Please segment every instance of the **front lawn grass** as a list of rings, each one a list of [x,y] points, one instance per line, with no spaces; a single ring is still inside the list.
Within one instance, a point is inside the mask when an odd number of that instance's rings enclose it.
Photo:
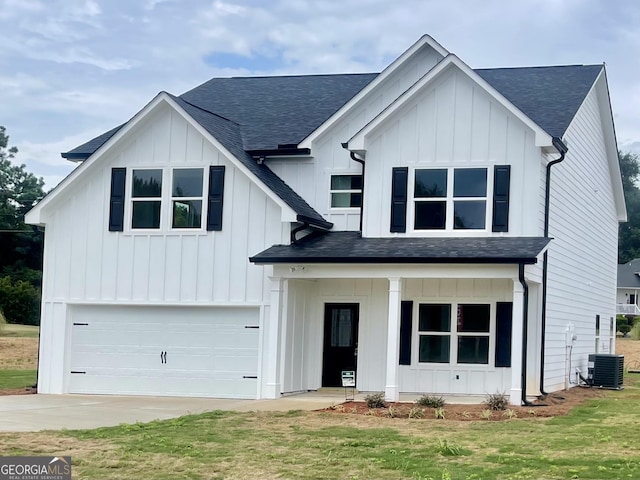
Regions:
[[[9,389],[16,389],[30,387],[34,385],[36,381],[36,370],[0,370],[0,390]]]
[[[608,393],[605,398],[589,401],[564,417],[515,419],[499,421],[416,420],[310,412],[258,413],[213,412],[164,421],[89,430],[10,434],[0,434],[0,455],[73,455],[74,478],[97,479],[224,479],[228,478],[341,479],[453,479],[640,479],[640,375],[627,375],[625,391]]]
[[[33,338],[38,338],[39,332],[39,327],[30,325],[10,324],[3,324],[0,328],[2,332],[1,336],[8,337]]]

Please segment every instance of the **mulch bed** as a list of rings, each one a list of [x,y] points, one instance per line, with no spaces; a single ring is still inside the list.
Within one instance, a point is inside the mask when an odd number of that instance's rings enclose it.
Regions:
[[[37,393],[37,389],[33,388],[20,388],[18,389],[0,389],[0,396],[15,395],[24,395],[35,394]]]
[[[574,407],[589,399],[603,397],[605,392],[598,389],[577,387],[572,389],[556,392],[536,401],[534,406],[508,406],[506,410],[500,411],[492,411],[484,404],[445,404],[439,413],[440,417],[436,416],[436,409],[418,406],[413,403],[390,403],[384,408],[369,408],[365,402],[350,401],[321,410],[325,412],[337,414],[349,414],[399,418],[408,418],[412,409],[416,408],[422,411],[422,419],[431,419],[444,418],[448,420],[473,421],[478,420],[501,421],[518,418],[553,417],[567,414]],[[415,418],[416,410],[411,414]]]

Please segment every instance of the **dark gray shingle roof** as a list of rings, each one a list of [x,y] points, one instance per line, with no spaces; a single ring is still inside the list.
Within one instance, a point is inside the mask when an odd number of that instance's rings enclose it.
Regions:
[[[416,238],[399,237],[389,238],[363,238],[356,232],[331,232],[320,235],[311,235],[292,245],[276,245],[250,258],[251,262],[262,264],[287,263],[301,262],[306,263],[493,263],[508,264],[521,263],[534,264],[539,254],[549,242],[550,238],[538,237],[480,237],[468,238],[464,237]]]
[[[317,221],[322,217],[267,167],[260,165],[247,154],[247,150],[272,150],[284,145],[297,145],[375,78],[377,73],[365,74],[350,74],[295,76],[214,78],[178,97],[173,97],[205,128],[301,216]],[[553,137],[562,136],[602,67],[598,65],[576,66],[485,69],[475,71]],[[86,159],[121,129],[121,125],[61,155],[70,159]]]
[[[599,65],[573,65],[563,66],[485,69],[475,70],[480,76],[497,90],[551,136],[561,138],[566,130],[603,67]]]
[[[170,95],[188,114],[215,138],[268,187],[290,206],[297,214],[300,221],[309,221],[315,225],[325,228],[331,228],[332,224],[328,222],[310,206],[278,176],[264,164],[259,164],[243,149],[241,129],[239,125],[220,116],[193,105],[178,97]]]
[[[640,288],[640,276],[636,273],[640,273],[640,259],[635,259],[625,264],[619,264],[618,267],[617,284],[618,288]]]

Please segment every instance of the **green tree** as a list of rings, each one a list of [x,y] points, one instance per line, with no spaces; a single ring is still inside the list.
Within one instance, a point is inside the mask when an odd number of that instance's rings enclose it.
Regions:
[[[42,233],[24,223],[24,216],[44,195],[44,181],[26,170],[25,165],[18,165],[13,162],[18,152],[18,148],[9,146],[9,138],[4,127],[0,125],[0,310],[3,310],[9,322],[35,324],[39,323],[39,305],[42,263]],[[19,316],[13,312],[20,312]]]
[[[619,152],[619,160],[624,191],[624,195],[627,211],[628,219],[626,223],[621,223],[619,229],[619,240],[618,263],[625,263],[635,258],[640,258],[640,189],[636,183],[640,174],[640,157],[636,154]]]

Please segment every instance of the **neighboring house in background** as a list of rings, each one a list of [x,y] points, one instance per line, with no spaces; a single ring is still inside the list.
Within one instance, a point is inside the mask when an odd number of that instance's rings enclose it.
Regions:
[[[629,315],[636,316],[640,315],[640,301],[638,297],[640,293],[640,259],[634,259],[627,263],[618,265],[617,286],[617,302],[616,313],[620,315]]]
[[[341,372],[354,370],[359,391],[384,391],[387,399],[414,398],[417,393],[478,395],[505,390],[514,404],[570,385],[585,369],[597,335],[613,343],[618,222],[626,218],[612,116],[604,65],[473,70],[426,35],[380,73],[213,79],[178,97],[162,92],[129,121],[62,156],[83,163],[27,215],[27,222],[46,228],[38,392],[277,398],[281,395],[340,385]]]

